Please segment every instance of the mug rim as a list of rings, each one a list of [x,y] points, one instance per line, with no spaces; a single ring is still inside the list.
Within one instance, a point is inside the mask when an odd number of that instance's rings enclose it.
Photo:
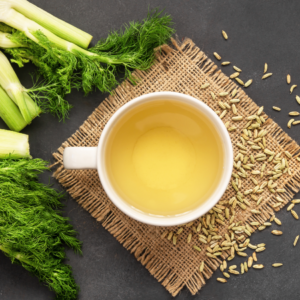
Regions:
[[[97,149],[97,171],[103,188],[111,201],[124,213],[130,217],[140,222],[156,226],[172,226],[184,224],[192,221],[204,215],[217,204],[223,195],[227,187],[231,177],[233,165],[233,150],[231,140],[228,131],[220,118],[210,107],[200,100],[185,94],[173,92],[154,92],[137,97],[128,102],[118,109],[106,124],[100,137]],[[142,212],[133,207],[119,196],[111,184],[105,168],[105,149],[107,141],[113,125],[128,112],[135,107],[142,104],[155,100],[154,98],[164,100],[173,100],[181,102],[196,108],[207,117],[214,126],[221,140],[224,154],[223,167],[223,173],[215,189],[208,199],[195,208],[183,214],[172,216],[157,216]]]

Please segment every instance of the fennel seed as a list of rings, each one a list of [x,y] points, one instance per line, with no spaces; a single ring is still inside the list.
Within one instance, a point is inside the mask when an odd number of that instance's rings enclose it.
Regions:
[[[228,38],[228,37],[227,33],[223,30],[222,29],[222,34],[225,40],[229,39]]]
[[[225,66],[230,64],[230,62],[228,61],[224,61],[226,62],[222,62],[221,65]]]
[[[251,79],[247,81],[244,85],[244,87],[248,87],[252,84],[253,80]]]
[[[262,79],[265,79],[273,75],[271,74],[273,73],[268,73],[264,75],[263,74]]]
[[[292,123],[296,120],[294,119],[290,119],[288,123],[287,122],[287,127],[290,128],[291,128]]]
[[[277,235],[282,235],[283,233],[283,232],[278,230],[275,230],[271,231],[272,234]]]
[[[216,59],[221,60],[221,56],[216,52],[213,53],[216,58]]]
[[[236,72],[230,75],[231,80],[232,79],[236,78],[241,74],[238,72]]]
[[[245,270],[244,267],[244,263],[241,263],[240,268],[241,266],[241,274],[244,274]]]
[[[257,264],[253,265],[253,268],[256,269],[260,269],[264,268],[264,265],[260,264]]]
[[[235,97],[237,93],[237,89],[234,89],[232,92],[231,96],[234,97]]]
[[[273,110],[280,111],[281,111],[281,108],[274,106],[273,105]]]
[[[222,283],[226,283],[228,281],[226,279],[222,278],[217,278],[217,282],[218,281]]]
[[[295,212],[297,211],[291,210],[291,214],[292,214],[294,218],[298,220],[299,218],[298,214]]]
[[[294,241],[293,246],[296,246],[297,243],[299,238],[299,234],[298,237],[297,235]]]
[[[291,82],[291,77],[288,73],[287,78],[287,84],[290,84]]]
[[[205,89],[211,85],[208,83],[203,84],[200,88],[201,89]]]
[[[200,265],[199,271],[202,273],[204,270],[204,261],[202,261]]]
[[[230,93],[226,92],[221,92],[220,91],[219,96],[224,97],[228,95]]]
[[[299,112],[293,111],[288,113],[290,114],[288,115],[293,116],[299,116],[300,114]]]
[[[240,78],[236,77],[235,79],[239,84],[244,86],[244,83]]]
[[[292,94],[293,90],[298,86],[296,85],[292,85],[290,89],[290,94]]]
[[[233,69],[237,71],[237,72],[241,72],[243,71],[239,68],[235,66],[233,66]]]
[[[258,261],[257,260],[256,252],[253,252],[252,256],[254,261]]]
[[[271,265],[274,267],[279,267],[283,265],[282,263],[275,263]]]
[[[248,259],[248,268],[251,268],[253,263],[253,258],[251,255]]]
[[[266,73],[268,68],[268,66],[266,62],[264,65],[264,73]]]

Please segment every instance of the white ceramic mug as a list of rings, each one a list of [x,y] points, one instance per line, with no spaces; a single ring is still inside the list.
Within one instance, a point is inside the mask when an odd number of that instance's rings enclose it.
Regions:
[[[122,106],[111,118],[106,125],[101,135],[99,142],[98,147],[68,147],[64,149],[63,160],[65,169],[97,169],[102,186],[110,199],[119,209],[132,218],[144,223],[157,226],[172,226],[187,223],[196,219],[208,212],[220,199],[224,193],[231,177],[233,162],[233,151],[231,141],[227,129],[219,117],[214,111],[201,101],[190,96],[183,94],[172,92],[157,92],[155,93],[147,94],[134,99]],[[109,180],[105,166],[105,150],[111,130],[118,121],[121,118],[135,107],[154,100],[169,100],[182,102],[189,105],[200,112],[205,114],[215,128],[222,142],[223,152],[224,157],[222,175],[218,184],[215,190],[206,201],[193,210],[181,215],[173,216],[158,216],[147,214],[137,210],[125,201],[117,194]]]

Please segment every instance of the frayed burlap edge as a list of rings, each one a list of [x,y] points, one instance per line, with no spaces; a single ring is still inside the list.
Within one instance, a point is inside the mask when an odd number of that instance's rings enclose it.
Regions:
[[[89,142],[90,137],[93,133],[93,127],[97,126],[102,131],[107,121],[117,109],[136,96],[134,86],[126,80],[114,91],[114,95],[104,100],[88,119],[84,123],[53,155],[60,167],[54,172],[54,176],[67,190],[72,197],[98,221],[128,250],[135,255],[136,259],[142,263],[149,271],[174,297],[186,285],[192,294],[196,294],[210,277],[220,264],[221,259],[216,260],[205,257],[205,269],[202,274],[196,268],[183,278],[179,276],[173,266],[168,265],[153,251],[148,249],[135,233],[128,228],[122,218],[116,217],[112,204],[102,201],[98,196],[90,193],[91,186],[77,186],[82,171],[73,172],[64,169],[62,165],[62,155],[65,147],[80,146],[98,146]],[[238,88],[238,93],[236,97],[243,100],[241,105],[246,108],[249,115],[256,113],[258,106],[238,86],[219,70],[217,66],[211,61],[206,56],[190,39],[186,39],[181,43],[172,39],[174,48],[165,45],[156,51],[156,64],[147,72],[135,71],[134,76],[140,79],[139,85],[147,83],[146,79],[155,77],[155,68],[162,68],[166,73],[169,67],[165,63],[168,56],[180,53],[190,60],[191,64],[197,65],[206,76],[208,82],[214,82],[228,92],[232,92],[234,88]],[[268,118],[265,125],[270,134],[278,143],[281,151],[289,151],[295,158],[300,152],[300,147],[273,121]],[[267,202],[263,202],[259,209],[263,212],[259,215],[253,215],[248,211],[242,212],[241,218],[250,226],[250,222],[255,221],[264,222],[274,214],[273,206],[276,202],[274,197],[270,197]],[[300,168],[283,184],[287,191],[282,197],[285,202],[274,210],[278,210],[291,200],[295,193],[299,192],[300,184]],[[96,172],[91,171],[90,176],[98,176]],[[227,257],[229,252],[221,257],[223,259]],[[131,97],[127,96],[129,92]],[[99,139],[98,135],[95,140]]]

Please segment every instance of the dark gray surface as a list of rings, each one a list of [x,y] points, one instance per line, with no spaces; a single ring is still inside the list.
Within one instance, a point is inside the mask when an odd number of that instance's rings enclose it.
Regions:
[[[118,28],[125,22],[144,18],[149,8],[160,7],[173,16],[175,27],[180,38],[189,37],[215,61],[212,54],[215,50],[225,59],[242,69],[241,79],[246,80],[252,78],[255,82],[246,90],[250,97],[259,105],[264,105],[267,113],[286,130],[299,143],[299,126],[287,130],[288,112],[292,110],[300,110],[300,106],[295,102],[296,89],[293,95],[289,95],[289,87],[286,83],[286,74],[291,74],[293,84],[299,84],[300,66],[300,24],[299,20],[300,2],[296,0],[290,1],[254,1],[250,0],[244,1],[181,0],[147,1],[130,0],[126,1],[116,0],[35,0],[34,3],[60,18],[94,35],[94,41],[107,36],[109,30]],[[77,256],[68,250],[68,255],[77,282],[81,288],[79,299],[83,300],[106,299],[144,299],[151,300],[172,298],[166,290],[151,276],[147,270],[86,212],[68,196],[65,209],[65,215],[69,216],[83,242],[83,257]],[[294,239],[300,232],[300,223],[284,210],[277,215],[282,222],[283,237],[271,236],[271,230],[279,227],[275,225],[263,232],[254,234],[250,241],[254,244],[262,241],[267,244],[267,251],[258,254],[259,262],[265,265],[264,270],[251,270],[243,276],[232,276],[226,285],[215,281],[220,274],[218,270],[198,294],[193,298],[187,289],[183,289],[177,299],[263,299],[299,299],[300,295],[299,279],[300,273],[300,244],[294,249],[292,245]],[[96,92],[88,97],[83,97],[82,93],[74,92],[68,98],[73,105],[69,120],[64,124],[58,122],[50,116],[43,115],[23,131],[30,135],[31,152],[34,157],[52,160],[51,154],[78,128],[106,96]],[[5,256],[0,254],[0,300],[31,299],[46,300],[55,298],[53,294],[19,266],[11,264]],[[33,70],[31,66],[16,70],[24,86],[30,86],[29,72]],[[260,80],[265,62],[269,64],[269,70],[275,75],[264,81]],[[277,269],[270,267],[273,262],[283,262],[284,266]],[[224,42],[220,31],[225,30],[229,36],[229,40]],[[233,72],[232,65],[221,69],[228,75]],[[283,110],[279,113],[272,110],[273,105],[280,106]],[[51,174],[43,174],[42,180],[47,183]],[[243,260],[238,258],[231,263],[238,264]],[[294,209],[300,214],[300,206]],[[0,122],[0,128],[5,128],[4,124]],[[55,180],[51,179],[60,190]]]

